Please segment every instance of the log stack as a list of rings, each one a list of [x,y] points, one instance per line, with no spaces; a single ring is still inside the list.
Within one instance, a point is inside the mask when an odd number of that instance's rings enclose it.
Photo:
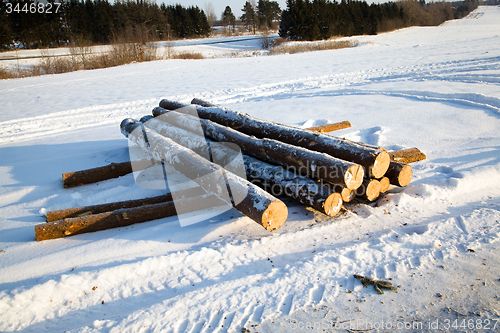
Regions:
[[[101,230],[178,214],[179,207],[195,207],[199,209],[220,205],[232,206],[268,231],[275,231],[284,224],[288,215],[287,207],[278,197],[284,195],[329,216],[337,215],[345,203],[354,200],[374,201],[392,186],[407,186],[413,177],[410,163],[426,158],[417,148],[388,152],[383,148],[341,138],[325,133],[351,126],[348,121],[326,126],[302,129],[260,119],[194,98],[190,105],[163,99],[149,116],[144,116],[141,120],[125,119],[120,125],[122,133],[131,141],[147,153],[150,159],[134,163],[128,162],[87,170],[62,174],[64,187],[71,187],[117,177],[160,163],[167,164],[198,184],[200,188],[183,190],[178,200],[172,193],[153,198],[47,212],[47,223],[35,227],[37,240],[57,238],[85,232]],[[180,206],[173,206],[176,199]]]

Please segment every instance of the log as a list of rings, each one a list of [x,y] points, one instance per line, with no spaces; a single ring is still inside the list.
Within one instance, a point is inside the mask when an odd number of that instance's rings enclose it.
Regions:
[[[412,169],[410,165],[402,163],[391,161],[389,169],[386,174],[389,179],[391,184],[398,186],[403,187],[407,186],[411,181],[412,177]]]
[[[247,177],[251,178],[251,182],[262,187],[267,191],[274,195],[279,195],[284,194],[298,201],[302,204],[316,209],[330,216],[335,216],[340,210],[342,206],[342,200],[339,194],[332,191],[320,183],[306,177],[295,174],[279,166],[269,164],[246,155],[243,155],[244,166]],[[234,167],[235,161],[235,157],[240,151],[236,152],[231,148],[224,144],[211,141],[186,130],[171,125],[158,119],[149,119],[143,125],[183,146],[190,149],[209,160],[222,166],[226,166],[230,164]]]
[[[320,179],[333,183],[342,185],[350,189],[355,189],[360,186],[364,175],[364,170],[360,165],[333,157],[326,154],[270,139],[259,139],[240,132],[205,119],[200,119],[187,114],[169,111],[157,106],[153,111],[153,115],[170,124],[189,130],[202,126],[201,127],[205,136],[215,141],[233,143],[240,147],[243,153],[269,163],[274,164],[278,164],[292,170],[297,174],[302,174],[308,177]]]
[[[381,185],[379,181],[375,179],[365,179],[360,187],[356,191],[356,195],[365,199],[369,201],[373,201],[377,199],[380,195]]]
[[[391,159],[395,157],[405,156],[415,154],[421,153],[421,152],[418,148],[414,147],[415,148],[407,148],[395,151],[388,152],[391,158]]]
[[[384,193],[388,191],[390,187],[390,181],[388,177],[384,177],[380,179],[379,180],[381,186],[380,193]]]
[[[50,222],[66,218],[70,218],[79,217],[96,214],[112,211],[120,209],[130,208],[143,206],[165,202],[169,202],[173,201],[172,193],[168,193],[168,194],[152,197],[134,200],[130,200],[110,203],[64,209],[51,211],[47,211],[46,216],[46,221]],[[176,191],[176,198],[181,198],[197,196],[205,194],[205,193],[201,188],[197,187]]]
[[[218,105],[212,103],[201,99],[195,98],[194,97],[190,104],[194,104],[199,105],[203,107],[218,107]]]
[[[131,141],[135,143],[142,149],[150,153],[154,159],[161,160],[170,165],[190,179],[197,183],[209,194],[213,194],[256,222],[269,231],[277,230],[286,221],[288,213],[286,205],[281,201],[249,182],[227,171],[219,165],[212,163],[190,150],[181,146],[170,139],[162,136],[144,127],[140,122],[130,119],[125,119],[120,125],[123,134]]]
[[[329,124],[307,128],[307,130],[315,132],[326,133],[351,127],[352,126],[350,122],[348,121],[343,121],[341,122],[340,122]]]
[[[297,146],[328,154],[334,157],[356,163],[364,167],[367,175],[375,178],[379,178],[383,177],[388,168],[390,162],[390,158],[387,152],[381,149],[377,149],[348,140],[329,135],[309,131],[305,129],[299,129],[289,126],[256,118],[242,113],[219,107],[204,107],[192,104],[191,107],[195,108],[200,118],[211,120],[222,125],[230,127],[246,134],[261,138],[268,138],[280,141]],[[160,107],[170,110],[176,110],[179,112],[192,112],[184,104],[163,99],[160,103]]]
[[[248,177],[253,179],[252,182],[262,187],[267,191],[276,196],[282,195],[286,195],[295,199],[305,206],[313,207],[329,216],[335,216],[341,211],[343,201],[340,194],[332,191],[318,182],[302,176],[294,174],[286,170],[279,166],[273,166],[269,164],[247,156],[244,159]]]
[[[51,222],[40,224],[35,226],[35,233],[37,241],[60,238],[78,234],[99,231],[153,220],[177,215],[176,208],[183,211],[194,208],[198,210],[204,209],[223,204],[218,198],[213,195],[204,195],[195,197],[176,200],[175,205],[173,201],[157,203],[145,206],[126,208],[101,213],[62,219]]]
[[[97,182],[122,176],[131,173],[133,170],[131,161],[119,163],[112,163],[108,165],[85,170],[64,173],[62,174],[63,184],[65,188],[73,187]],[[143,160],[134,162],[134,170],[138,171],[146,168],[152,165],[151,160]]]
[[[422,160],[426,159],[426,155],[424,153],[420,152],[420,153],[406,155],[404,156],[394,156],[391,160],[402,163],[407,163],[405,164],[417,162]]]

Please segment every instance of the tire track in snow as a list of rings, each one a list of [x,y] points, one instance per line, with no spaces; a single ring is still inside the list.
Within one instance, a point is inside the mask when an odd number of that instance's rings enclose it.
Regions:
[[[73,131],[86,128],[111,124],[118,126],[124,118],[131,117],[142,117],[143,115],[150,114],[152,109],[157,105],[158,101],[154,99],[148,100],[140,100],[132,102],[106,105],[63,111],[32,117],[0,122],[0,144],[6,142],[15,142],[50,135]]]
[[[478,93],[442,93],[435,91],[416,91],[412,90],[404,91],[365,90],[359,88],[381,83],[405,81],[446,81],[458,83],[485,83],[500,86],[500,75],[496,74],[500,67],[500,57],[491,57],[489,58],[426,64],[407,67],[387,68],[356,72],[352,72],[316,77],[309,77],[272,84],[268,84],[247,88],[232,89],[205,93],[199,97],[220,105],[256,101],[288,99],[294,97],[332,96],[366,94],[377,94],[442,102],[451,102],[479,106],[499,112],[500,108],[500,97],[486,95]],[[486,75],[485,71],[494,72]],[[482,72],[475,75],[474,72]]]

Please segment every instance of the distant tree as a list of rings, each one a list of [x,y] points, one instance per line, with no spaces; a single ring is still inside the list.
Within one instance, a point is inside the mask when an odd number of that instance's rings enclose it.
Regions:
[[[258,21],[259,27],[266,25],[268,28],[272,28],[273,21],[280,20],[281,16],[281,9],[277,1],[262,0],[258,1],[257,9]]]
[[[242,10],[243,14],[240,18],[249,31],[253,30],[254,35],[256,31],[257,19],[257,15],[255,11],[254,6],[248,1],[247,0]]]
[[[11,28],[11,24],[10,19],[6,12],[6,3],[2,1],[1,3],[0,1],[0,50],[3,49],[8,49],[13,40],[12,41],[13,38]]]
[[[217,19],[214,8],[213,4],[210,2],[208,3],[206,3],[204,7],[204,11],[208,21],[208,22],[211,28],[212,27],[214,26],[214,23]]]
[[[228,26],[232,26],[234,31],[234,28],[236,19],[230,7],[231,6],[226,6],[226,7],[223,13],[222,14],[222,21],[224,25]]]

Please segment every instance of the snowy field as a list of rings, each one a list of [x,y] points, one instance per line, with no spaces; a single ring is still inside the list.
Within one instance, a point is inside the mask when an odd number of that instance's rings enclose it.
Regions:
[[[376,36],[355,37],[361,44],[355,48],[288,55],[159,61],[91,71],[0,81],[0,331],[43,332],[339,332],[370,329],[374,332],[500,332],[500,7],[480,7],[466,19],[448,22],[438,27],[415,27]],[[288,221],[272,234],[234,210],[183,228],[173,217],[121,228],[36,243],[33,226],[44,222],[41,211],[160,195],[161,191],[138,188],[132,175],[71,189],[62,189],[61,173],[128,160],[128,143],[118,129],[122,118],[147,116],[163,97],[188,103],[194,96],[262,118],[302,127],[347,120],[354,125],[335,134],[392,150],[418,146],[429,159],[413,164],[414,179],[408,188],[393,188],[373,205],[346,204],[347,209],[333,219],[285,199],[289,209]],[[391,280],[400,290],[379,295],[372,286],[364,289],[353,273]]]

